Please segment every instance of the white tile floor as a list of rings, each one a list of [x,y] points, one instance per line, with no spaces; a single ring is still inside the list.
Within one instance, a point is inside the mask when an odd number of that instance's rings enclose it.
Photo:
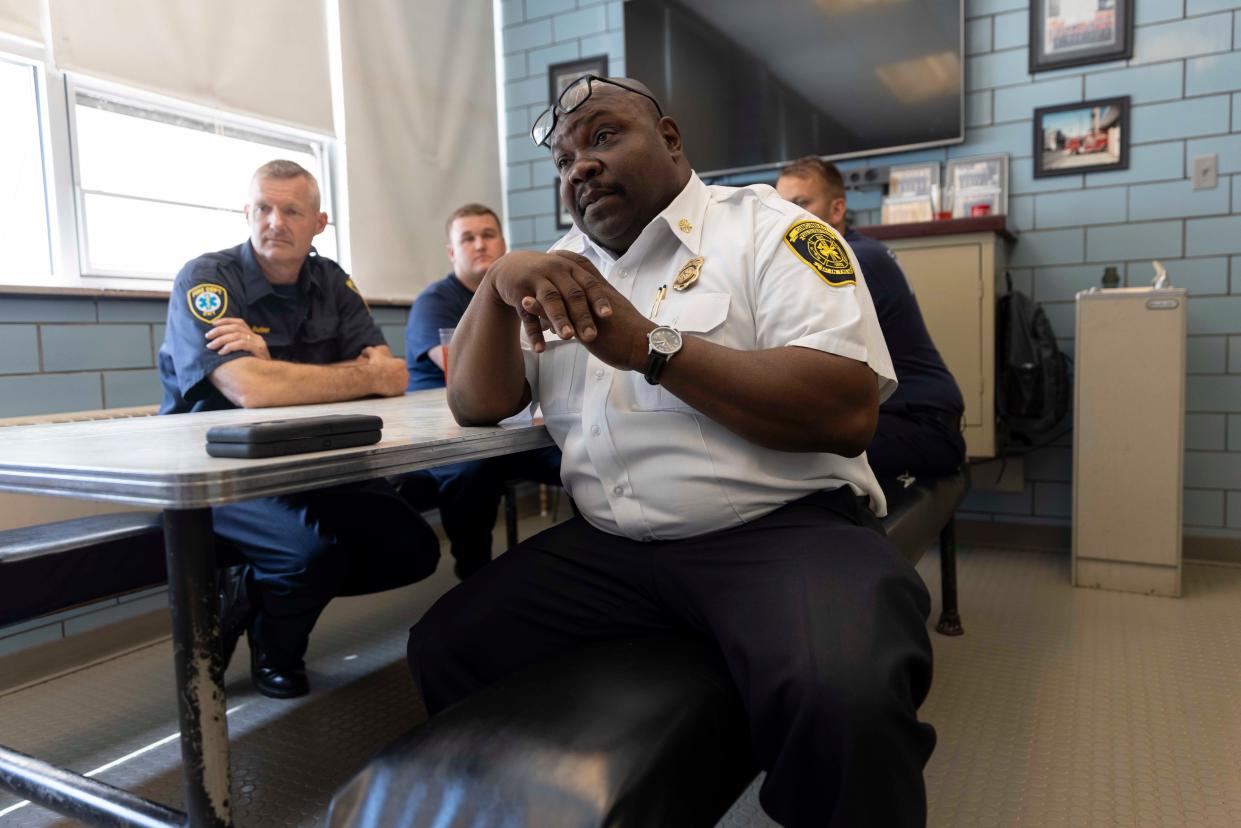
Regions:
[[[938,728],[940,742],[926,772],[931,826],[1239,826],[1241,817],[1241,569],[1187,564],[1184,599],[1167,599],[1070,588],[1067,553],[962,548],[960,555],[962,613],[967,635],[953,640],[933,634],[937,662],[934,688],[921,714]],[[244,644],[229,675],[230,732],[233,742],[234,812],[238,825],[319,825],[333,790],[394,732],[412,726],[424,715],[404,669],[405,629],[453,578],[443,566],[432,581],[382,595],[334,601],[318,627],[312,645],[310,669],[315,693],[294,702],[277,702],[255,695],[246,682]],[[162,643],[0,698],[0,743],[78,770],[89,770],[149,747],[99,777],[179,807],[179,763],[169,644]],[[15,807],[16,797],[0,793],[0,827],[70,824],[35,806]],[[750,790],[720,825],[770,827]],[[919,567],[934,594],[938,588],[937,559],[929,554]]]

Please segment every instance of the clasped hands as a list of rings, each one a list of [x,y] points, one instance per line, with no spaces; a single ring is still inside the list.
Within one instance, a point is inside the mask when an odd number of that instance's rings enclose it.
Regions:
[[[634,305],[604,279],[590,261],[583,256],[567,251],[545,254],[527,251],[513,251],[498,260],[491,268],[487,276],[499,301],[515,310],[521,322],[524,335],[535,352],[540,354],[545,349],[543,331],[551,330],[562,339],[576,338],[594,355],[609,365],[628,370],[643,370],[647,360],[647,334],[656,325],[638,312]]]

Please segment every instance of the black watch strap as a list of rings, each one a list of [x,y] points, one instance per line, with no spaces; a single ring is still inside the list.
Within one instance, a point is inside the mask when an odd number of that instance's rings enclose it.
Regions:
[[[648,355],[648,360],[644,377],[647,382],[652,385],[658,385],[663,372],[670,359],[669,355],[651,351]]]

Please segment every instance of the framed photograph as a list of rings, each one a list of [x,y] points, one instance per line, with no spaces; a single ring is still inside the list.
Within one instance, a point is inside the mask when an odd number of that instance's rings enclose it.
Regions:
[[[881,224],[900,224],[926,222],[933,220],[933,208],[931,196],[927,194],[903,196],[890,196],[883,199],[881,206]]]
[[[940,180],[940,167],[938,162],[925,163],[890,167],[889,171],[888,190],[889,197],[898,198],[916,196],[924,196],[933,197],[938,191]]]
[[[557,179],[553,185],[556,228],[562,230],[568,230],[574,226],[573,219],[567,208],[562,204],[559,191],[559,179]]]
[[[1030,7],[1029,68],[1031,74],[1046,70],[1129,58],[1133,55],[1134,29],[1134,0],[1032,0]]]
[[[594,56],[550,65],[548,69],[549,95],[548,100],[549,104],[554,104],[567,86],[584,75],[593,74],[602,77],[608,77],[608,54],[602,54]]]
[[[1009,188],[1008,177],[1008,156],[1004,154],[993,155],[951,159],[947,163],[944,189],[945,211],[950,211],[953,218],[969,217],[980,215],[1006,215]],[[986,207],[978,207],[982,203]]]
[[[1033,116],[1033,178],[1129,169],[1129,96],[1123,96],[1035,109]]]

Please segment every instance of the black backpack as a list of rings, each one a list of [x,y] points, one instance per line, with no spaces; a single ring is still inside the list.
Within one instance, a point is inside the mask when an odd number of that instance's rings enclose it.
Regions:
[[[997,425],[1002,443],[1019,443],[1032,446],[1055,439],[1050,434],[1064,419],[1069,410],[1072,395],[1068,358],[1059,350],[1052,327],[1041,306],[1022,293],[1012,289],[1011,278],[1007,273],[1008,293],[998,299],[996,325],[997,395]]]

